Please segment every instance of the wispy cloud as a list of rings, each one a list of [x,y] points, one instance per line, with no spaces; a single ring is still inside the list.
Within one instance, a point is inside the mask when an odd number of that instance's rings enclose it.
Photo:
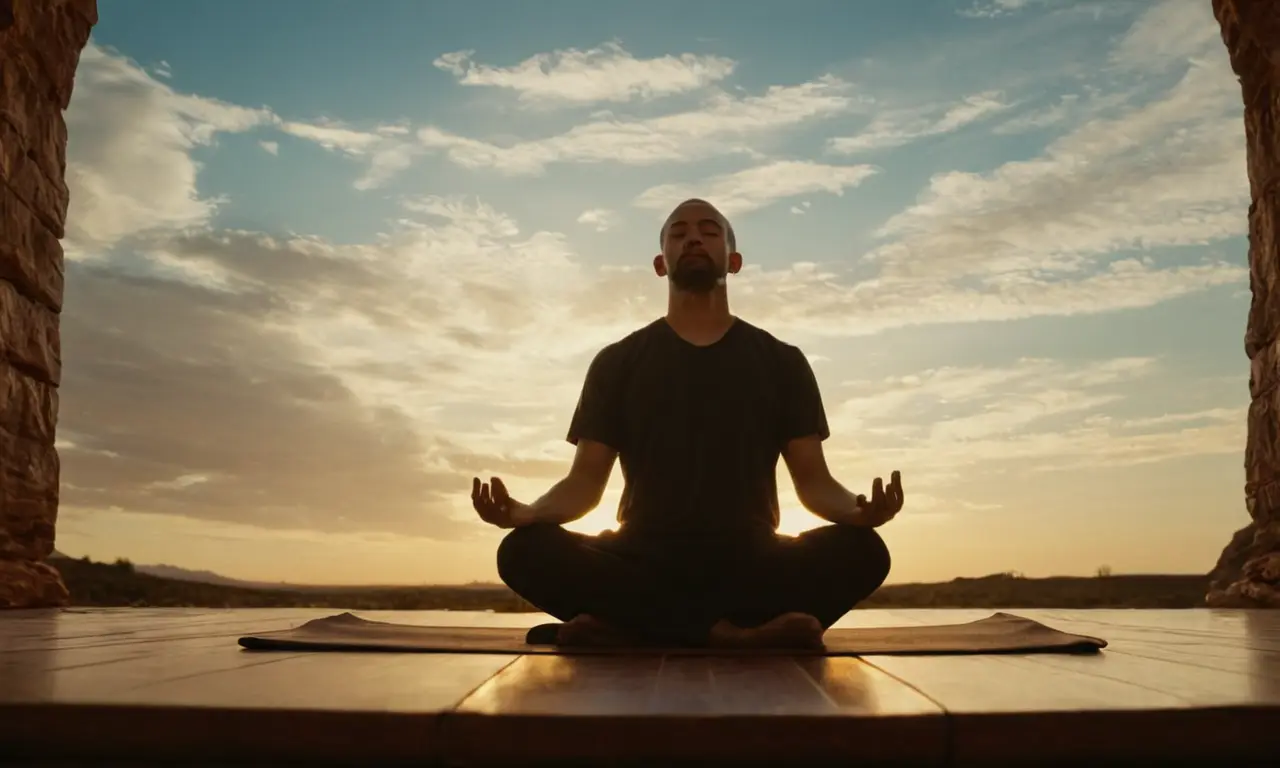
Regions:
[[[854,136],[836,137],[829,140],[828,147],[832,152],[848,155],[902,146],[924,138],[948,134],[1009,109],[1011,105],[1002,100],[1000,93],[992,91],[972,95],[955,104],[938,107],[921,107],[877,116],[864,131]]]
[[[1163,0],[1151,4],[1131,25],[1112,51],[1109,60],[1111,64],[1125,68],[1160,72],[1186,64],[1189,60],[1199,63],[1219,63],[1226,60],[1220,29],[1213,17],[1212,6],[1195,0]]]
[[[937,174],[918,203],[885,222],[878,234],[892,240],[871,255],[894,274],[928,272],[934,275],[987,275],[1014,270],[1077,271],[1085,259],[1126,249],[1201,244],[1244,233],[1245,222],[1238,212],[1248,199],[1241,125],[1233,109],[1239,97],[1231,91],[1233,80],[1225,62],[1192,66],[1171,91],[1118,117],[1092,120],[1051,144],[1043,155],[1031,160],[1010,162],[987,174],[954,172]]]
[[[605,232],[617,226],[622,217],[616,211],[602,208],[593,208],[582,212],[577,219],[578,223],[594,228],[598,232]]]
[[[868,125],[868,84],[854,76],[739,87],[734,61],[693,54],[637,59],[619,45],[559,50],[503,68],[458,51],[436,61],[464,86],[512,94],[524,105],[603,105],[613,111],[563,109],[521,125],[450,131],[448,112],[416,123],[277,114],[184,93],[107,49],[87,47],[70,112],[71,263],[63,328],[67,369],[61,437],[68,509],[120,509],[261,528],[344,543],[369,534],[455,542],[481,530],[466,511],[465,485],[471,474],[503,473],[522,494],[537,493],[564,468],[564,422],[592,353],[663,311],[664,285],[645,264],[606,266],[581,243],[622,235],[639,219],[689,196],[707,197],[746,222],[776,215],[827,237],[827,263],[753,262],[730,282],[735,312],[785,338],[813,342],[837,435],[832,460],[853,473],[871,459],[910,467],[917,496],[948,509],[965,509],[956,479],[994,468],[1088,468],[1239,451],[1243,421],[1232,400],[1150,408],[1134,394],[1161,382],[1164,360],[1148,356],[956,364],[871,380],[831,342],[903,328],[1107,313],[1148,307],[1222,286],[1248,286],[1241,253],[1227,259],[1211,248],[1244,233],[1248,197],[1238,92],[1203,3],[1152,5],[1099,61],[1100,72],[1041,92],[984,81],[943,93],[937,85],[882,102]],[[224,230],[214,224],[223,200],[200,192],[198,156],[225,134],[253,132],[243,145],[274,154],[306,141],[351,162],[355,188],[372,191],[395,179],[420,195],[386,199],[377,236],[346,238]],[[1019,160],[998,163],[982,153],[930,168],[894,148],[924,140],[949,141],[961,130],[1019,136]],[[645,168],[583,203],[518,206],[582,171],[562,165]],[[834,214],[873,220],[871,249],[828,216],[841,196],[857,200]],[[819,161],[823,148],[857,156],[858,164]],[[419,160],[454,176],[407,174]],[[981,6],[1010,14],[1024,4],[1006,1]]]
[[[422,148],[408,138],[409,129],[402,125],[381,125],[368,130],[359,130],[333,120],[314,123],[282,121],[279,126],[282,131],[293,136],[313,142],[326,149],[360,159],[367,163],[366,171],[353,183],[357,190],[369,190],[385,184],[388,180],[411,166],[415,158],[422,153]]]
[[[557,163],[615,163],[640,166],[735,154],[755,154],[748,142],[776,132],[846,112],[856,103],[848,83],[829,76],[793,86],[772,86],[758,96],[740,96],[722,92],[707,98],[701,108],[646,118],[604,115],[551,137],[498,144],[459,135],[434,126],[419,129],[417,136],[424,147],[445,153],[454,163],[465,168],[492,168],[512,174],[536,174]]]
[[[1142,409],[1133,386],[1161,375],[1160,361],[1148,357],[1103,359],[1071,364],[1055,359],[1025,359],[1006,367],[939,368],[875,381],[853,381],[840,388],[848,395],[831,407],[833,430],[841,435],[839,451],[870,452],[913,467],[925,485],[944,484],[978,468],[994,469],[1016,465],[1034,471],[1059,471],[1134,465],[1192,456],[1238,453],[1243,437],[1245,405],[1121,418],[1112,415],[1113,409]]]
[[[207,222],[219,204],[219,199],[201,195],[196,185],[198,167],[191,150],[212,144],[217,134],[243,132],[273,121],[270,110],[249,108],[178,92],[131,61],[90,43],[81,54],[75,93],[66,118],[71,139],[66,173],[67,185],[72,188],[66,246],[71,258],[108,247],[130,236],[160,229],[197,225]]]
[[[958,15],[974,18],[997,18],[1012,15],[1033,6],[1046,4],[1056,0],[976,0],[970,4],[957,10]]]
[[[731,76],[737,63],[725,57],[689,53],[638,59],[616,42],[585,50],[572,48],[537,54],[509,67],[500,67],[476,62],[474,49],[441,54],[434,62],[435,66],[456,76],[460,85],[514,91],[522,102],[544,104],[574,104],[647,100],[698,90]]]
[[[716,176],[696,184],[664,184],[645,190],[634,200],[637,206],[652,210],[666,211],[682,200],[695,196],[709,198],[727,215],[742,214],[768,206],[778,201],[818,192],[824,192],[839,196],[878,172],[876,167],[869,165],[829,165],[807,161],[777,161],[733,173]]]

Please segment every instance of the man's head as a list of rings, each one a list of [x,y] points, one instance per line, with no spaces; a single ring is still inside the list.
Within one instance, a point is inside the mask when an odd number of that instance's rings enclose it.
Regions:
[[[656,275],[667,277],[676,289],[693,293],[709,293],[722,285],[726,274],[736,273],[741,269],[742,259],[736,248],[736,237],[728,220],[711,204],[701,199],[690,199],[679,204],[666,219],[660,233],[661,253],[653,259]]]

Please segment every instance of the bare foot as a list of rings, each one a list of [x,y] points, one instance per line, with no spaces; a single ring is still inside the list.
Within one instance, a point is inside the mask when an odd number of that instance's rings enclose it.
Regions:
[[[819,649],[824,647],[823,640],[824,629],[819,621],[812,615],[800,613],[785,613],[757,627],[744,629],[725,621],[718,622],[712,629],[709,639],[711,646],[726,648],[792,648]]]
[[[588,614],[580,614],[559,627],[556,640],[558,645],[571,646],[618,646],[630,644],[630,640],[625,633]]]

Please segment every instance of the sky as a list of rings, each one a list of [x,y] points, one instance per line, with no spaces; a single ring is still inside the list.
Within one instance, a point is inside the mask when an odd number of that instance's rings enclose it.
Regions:
[[[81,58],[69,111],[67,264],[59,441],[63,489],[57,547],[69,555],[178,565],[247,579],[332,584],[423,584],[496,580],[494,549],[504,532],[478,521],[469,503],[471,477],[500,475],[517,498],[531,502],[567,471],[573,448],[563,439],[589,361],[599,349],[665,312],[666,283],[651,272],[661,220],[685,196],[709,198],[732,218],[746,267],[729,281],[731,311],[804,350],[816,370],[832,428],[826,450],[835,476],[856,492],[900,469],[907,506],[882,532],[894,556],[890,584],[989,574],[1207,573],[1234,530],[1244,525],[1248,188],[1241,97],[1207,0],[915,0],[905,3],[804,0],[782,4],[581,1],[432,3],[296,0],[163,3],[99,0],[101,20]],[[590,533],[612,527],[622,478],[616,469],[602,505],[570,528]],[[801,508],[780,463],[784,532],[797,533],[823,522]]]

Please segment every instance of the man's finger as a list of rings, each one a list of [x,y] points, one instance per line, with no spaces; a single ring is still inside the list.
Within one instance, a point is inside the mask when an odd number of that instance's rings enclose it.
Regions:
[[[477,500],[479,495],[480,485],[480,481],[478,477],[473,477],[471,492],[471,497],[473,502]]]
[[[509,495],[503,482],[498,477],[493,477],[491,480],[493,496],[496,501],[504,500],[508,498]]]
[[[902,506],[904,497],[901,482],[901,476],[899,471],[896,470],[891,473],[891,480],[887,492],[892,502],[899,508]]]
[[[876,477],[873,482],[872,493],[872,501],[873,505],[878,505],[883,504],[885,497],[882,478]]]

